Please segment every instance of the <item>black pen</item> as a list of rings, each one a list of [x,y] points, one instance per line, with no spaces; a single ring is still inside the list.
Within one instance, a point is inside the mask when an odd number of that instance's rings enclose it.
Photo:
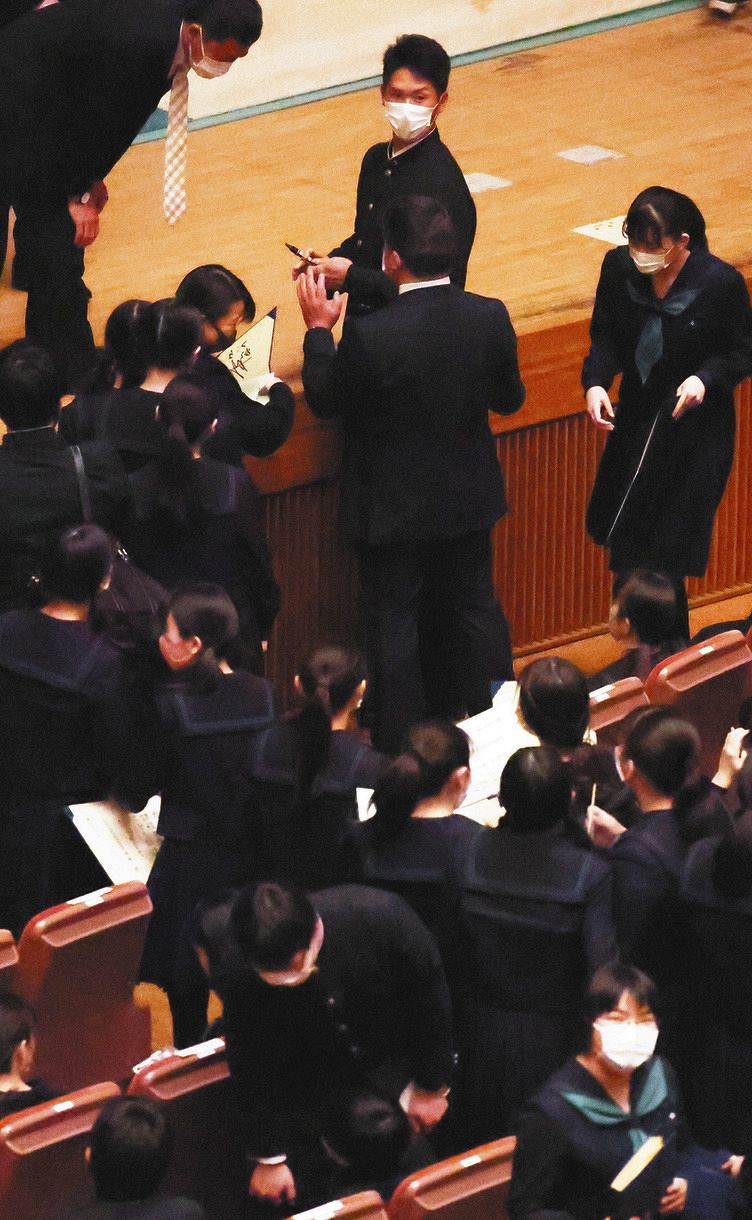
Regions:
[[[299,248],[293,244],[288,242],[283,243],[289,251],[297,257],[304,261],[309,265],[315,265],[316,259],[306,254]]]

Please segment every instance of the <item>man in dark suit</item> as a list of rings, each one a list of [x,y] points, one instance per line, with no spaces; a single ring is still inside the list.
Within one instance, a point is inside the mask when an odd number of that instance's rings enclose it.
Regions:
[[[289,1203],[297,1196],[298,1211],[317,1190],[319,1141],[323,1113],[344,1093],[369,1087],[401,1101],[415,1130],[429,1131],[444,1117],[452,1074],[451,1003],[439,952],[428,930],[400,896],[362,886],[337,886],[308,896],[273,882],[264,882],[238,895],[230,918],[243,969],[234,976],[225,994],[225,1030],[229,1067],[234,1080],[243,1135],[256,1161],[249,1188],[257,1198]]]
[[[0,46],[0,203],[11,203],[17,215],[17,235],[28,286],[26,334],[48,348],[65,374],[67,388],[92,357],[93,341],[87,318],[88,291],[83,281],[83,250],[96,239],[107,193],[103,180],[142,128],[177,72],[191,67],[201,75],[219,75],[246,53],[261,33],[261,12],[257,0],[68,0],[18,17],[5,28]]]
[[[339,294],[328,300],[324,278],[310,271],[298,280],[298,293],[307,330],[304,347],[303,383],[309,404],[318,417],[341,417],[344,437],[343,522],[358,551],[362,594],[369,624],[368,657],[375,718],[372,740],[381,750],[396,751],[405,728],[426,713],[427,691],[432,714],[473,714],[490,705],[489,681],[512,677],[508,626],[495,596],[491,571],[490,528],[507,510],[504,485],[488,420],[488,410],[510,415],[524,403],[513,328],[502,302],[470,294],[449,283],[454,248],[452,223],[446,210],[435,200],[412,195],[393,201],[384,217],[384,266],[399,295],[381,310],[349,323],[338,352],[330,332],[343,309]],[[418,611],[421,601],[432,610],[432,653],[422,681]]]
[[[54,536],[84,519],[72,451],[54,430],[58,413],[59,381],[47,352],[26,340],[18,340],[0,352],[0,416],[8,430],[0,447],[0,613],[28,603],[30,577],[36,573],[42,551]],[[131,506],[130,486],[119,458],[110,447],[97,441],[81,445],[91,498],[93,521],[121,537],[127,530]]]

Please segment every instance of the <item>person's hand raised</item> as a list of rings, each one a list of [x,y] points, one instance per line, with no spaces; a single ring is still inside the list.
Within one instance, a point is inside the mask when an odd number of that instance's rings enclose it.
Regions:
[[[316,274],[316,268],[309,267],[304,275],[300,275],[296,282],[297,294],[301,310],[307,329],[322,328],[332,330],[341,315],[344,302],[339,292],[335,292],[331,299],[327,297],[325,278],[323,274]]]

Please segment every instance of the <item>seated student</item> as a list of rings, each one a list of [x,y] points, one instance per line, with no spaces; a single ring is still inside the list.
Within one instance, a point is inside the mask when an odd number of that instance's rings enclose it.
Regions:
[[[545,746],[518,750],[505,765],[500,781],[499,802],[506,812],[495,829],[482,828],[467,850],[462,881],[462,913],[472,946],[476,977],[474,996],[474,1048],[468,1071],[469,1142],[478,1143],[509,1133],[518,1107],[572,1051],[581,992],[592,973],[615,955],[616,947],[611,914],[611,876],[609,866],[568,831],[571,773],[554,748]]]
[[[428,1140],[413,1130],[403,1109],[388,1098],[372,1092],[353,1092],[334,1098],[325,1111],[322,1121],[321,1142],[332,1166],[321,1201],[336,1199],[364,1191],[375,1190],[386,1203],[403,1179],[435,1162],[436,1154]]]
[[[202,317],[202,343],[191,376],[195,383],[210,394],[219,425],[203,445],[206,456],[241,466],[244,454],[263,458],[273,453],[288,439],[294,420],[294,397],[289,387],[271,373],[256,392],[268,394],[268,403],[262,403],[246,396],[230,370],[215,356],[236,341],[238,328],[244,323],[251,324],[255,315],[255,304],[249,290],[238,276],[220,264],[207,264],[195,268],[184,277],[176,289],[175,300],[181,305],[197,310]]]
[[[629,825],[640,816],[636,802],[620,777],[611,747],[591,744],[587,739],[590,714],[589,693],[587,679],[580,669],[567,659],[549,655],[528,664],[519,675],[518,717],[525,728],[538,737],[540,743],[557,749],[562,759],[571,766],[573,791],[573,810],[584,823],[586,806],[592,801],[593,784],[597,786],[598,806],[613,813],[623,825]]]
[[[691,1001],[691,1040],[685,1090],[693,1128],[700,1140],[709,1146],[726,1146],[743,1150],[752,1149],[752,1116],[748,1102],[752,1093],[752,976],[742,964],[749,961],[752,948],[752,811],[741,815],[727,834],[703,839],[690,847],[681,876],[681,897],[689,934],[687,986]]]
[[[595,1220],[604,1217],[658,1216],[679,1212],[688,1220],[726,1220],[732,1185],[730,1177],[721,1171],[727,1153],[709,1153],[693,1144],[683,1116],[680,1092],[670,1063],[654,1055],[658,1034],[655,991],[650,979],[630,965],[606,965],[594,975],[586,999],[587,1030],[580,1053],[566,1062],[531,1099],[516,1127],[517,1142],[508,1211],[512,1220]],[[656,1186],[624,1213],[617,1200],[609,1191],[610,1183],[638,1148],[653,1134],[670,1141]]]
[[[65,1220],[205,1220],[205,1211],[201,1205],[186,1198],[162,1195],[159,1188],[168,1170],[172,1154],[173,1136],[167,1119],[158,1106],[149,1099],[121,1097],[106,1101],[92,1128],[86,1158],[96,1191],[96,1202],[67,1215]]]
[[[687,646],[688,641],[676,635],[676,614],[677,604],[675,583],[664,575],[644,569],[636,569],[630,572],[618,573],[614,582],[613,599],[609,615],[609,631],[623,652],[621,658],[588,678],[588,686],[591,691],[628,677],[636,676],[643,681],[657,664]]]
[[[263,827],[260,875],[287,879],[307,890],[332,884],[345,827],[357,820],[356,788],[375,788],[390,761],[362,741],[352,729],[352,716],[362,701],[366,686],[366,673],[363,658],[355,648],[329,644],[316,648],[295,677],[296,691],[305,699],[301,709],[278,722],[254,740],[250,764],[257,813]]]
[[[369,820],[348,826],[339,872],[340,879],[384,888],[401,895],[411,905],[435,937],[447,975],[457,1022],[466,999],[469,982],[469,947],[459,919],[459,884],[465,852],[480,827],[459,811],[470,782],[470,742],[464,730],[448,722],[429,720],[413,725],[406,734],[403,752],[394,760],[378,781],[371,801],[376,813]]]
[[[6,877],[0,895],[0,913],[15,930],[51,902],[85,891],[76,888],[74,839],[71,835],[68,853],[62,808],[72,803],[105,799],[112,793],[124,754],[132,718],[132,685],[127,659],[108,639],[91,628],[90,614],[94,597],[109,581],[114,551],[109,536],[96,525],[84,524],[69,529],[47,546],[39,572],[40,609],[13,609],[0,617],[0,732],[4,744],[0,756],[0,844]],[[70,892],[58,894],[58,885]]]
[[[239,616],[239,632],[231,661],[258,674],[263,670],[262,646],[268,638],[280,605],[280,592],[274,576],[254,485],[245,470],[203,455],[203,446],[217,425],[213,401],[206,391],[187,378],[177,377],[165,388],[159,402],[159,424],[165,433],[158,456],[131,476],[135,519],[129,549],[132,560],[170,591],[183,584],[209,581],[220,585],[231,597]]]
[[[28,604],[30,582],[46,544],[67,527],[81,522],[83,515],[76,469],[70,449],[56,432],[60,388],[50,357],[41,347],[21,339],[0,351],[0,415],[8,430],[0,447],[0,612]],[[89,482],[93,520],[119,537],[129,518],[130,492],[123,467],[113,449],[101,444],[87,444],[82,450]]]
[[[0,1119],[52,1099],[59,1095],[43,1081],[32,1077],[36,1050],[35,1026],[36,1018],[33,1010],[23,999],[9,992],[0,995]]]
[[[169,994],[173,984],[176,956],[186,924],[198,902],[230,887],[245,884],[256,874],[257,830],[250,786],[243,776],[253,736],[271,722],[274,712],[271,688],[265,680],[245,671],[229,672],[217,662],[217,653],[238,633],[238,614],[226,593],[216,585],[198,584],[173,593],[158,646],[171,676],[155,691],[156,722],[149,726],[140,745],[142,771],[123,777],[121,798],[131,808],[139,810],[154,791],[162,794],[158,830],[163,839],[147,883],[154,908],[147,933],[140,977],[164,988]]]
[[[79,398],[62,412],[60,424],[61,435],[73,443],[87,438],[108,441],[117,451],[128,473],[136,471],[159,456],[164,435],[157,422],[157,412],[163,391],[179,373],[189,368],[199,349],[201,340],[201,318],[197,311],[177,304],[170,298],[146,305],[137,311],[137,332],[134,336],[133,369],[141,373],[138,381],[98,396]]]

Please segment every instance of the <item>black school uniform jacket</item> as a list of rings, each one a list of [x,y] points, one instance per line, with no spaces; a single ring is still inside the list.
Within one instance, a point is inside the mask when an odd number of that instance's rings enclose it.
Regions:
[[[242,980],[233,982],[225,998],[225,1030],[230,1071],[235,1081],[241,1120],[249,1148],[257,1156],[286,1154],[306,1131],[317,1141],[315,1116],[336,1089],[351,1086],[390,1062],[400,1062],[397,1091],[411,1079],[424,1088],[434,1090],[449,1082],[452,1068],[451,1041],[451,1003],[435,941],[414,913],[399,896],[360,886],[341,886],[316,892],[310,898],[324,925],[324,939],[314,975],[297,987],[268,986],[250,969]]]
[[[464,288],[468,262],[476,231],[476,208],[460,167],[436,131],[431,134],[395,157],[390,157],[390,142],[373,145],[365,154],[359,175],[354,233],[331,252],[332,256],[345,257],[353,261],[343,286],[349,295],[348,314],[351,318],[380,308],[397,295],[396,287],[381,270],[383,239],[382,222],[387,206],[396,198],[412,195],[429,196],[445,206],[453,222],[456,238],[456,256],[451,272],[452,282]]]
[[[320,328],[308,331],[304,345],[303,385],[310,407],[321,418],[341,418],[343,433],[343,519],[349,536],[374,546],[458,536],[490,527],[507,509],[503,480],[487,413],[513,414],[523,404],[525,391],[519,376],[515,334],[504,303],[446,285],[405,292],[376,313],[350,322],[337,352],[330,331]]]

